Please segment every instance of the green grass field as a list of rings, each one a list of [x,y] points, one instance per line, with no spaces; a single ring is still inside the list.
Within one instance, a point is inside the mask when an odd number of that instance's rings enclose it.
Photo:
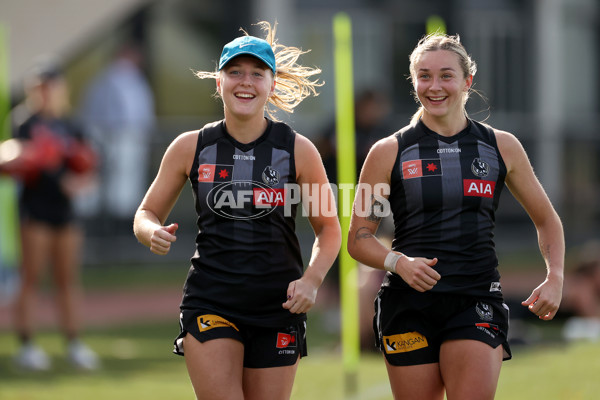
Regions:
[[[172,341],[178,330],[177,321],[150,324],[87,329],[85,341],[101,355],[103,369],[95,373],[85,373],[74,370],[63,358],[63,341],[55,330],[42,331],[38,336],[38,342],[52,355],[54,367],[50,372],[30,373],[16,370],[11,361],[17,346],[16,338],[9,331],[0,331],[0,400],[122,400],[140,399],[151,400],[194,399],[193,392],[187,376],[183,358],[172,354]],[[600,342],[563,343],[560,339],[561,321],[543,322],[533,321],[538,340],[535,345],[513,347],[513,360],[504,363],[496,398],[500,400],[538,399],[551,400],[590,400],[600,398],[600,386],[598,375],[600,368]],[[344,394],[345,377],[339,352],[339,339],[335,333],[328,333],[322,326],[327,316],[314,309],[309,315],[309,356],[300,363],[292,397],[293,400],[383,400],[392,398],[382,357],[375,353],[363,354],[359,370],[355,380],[358,391],[353,397]],[[180,286],[186,270],[179,267],[166,271],[164,266],[153,268],[146,266],[116,266],[85,269],[83,278],[86,289],[97,290],[139,287]]]
[[[55,365],[51,372],[33,373],[19,371],[13,367],[11,360],[16,344],[14,337],[9,332],[0,332],[0,400],[59,400],[82,399],[90,400],[173,399],[192,399],[193,395],[182,358],[171,354],[171,341],[177,326],[162,323],[150,325],[123,327],[89,331],[85,339],[102,357],[103,369],[95,373],[84,373],[73,370],[62,358],[62,340],[54,331],[39,334],[39,343],[49,351]],[[496,399],[597,399],[600,394],[598,375],[600,368],[600,343],[574,343],[514,348],[514,359],[504,364]],[[292,396],[293,400],[348,399],[344,394],[344,375],[339,354],[325,340],[318,345],[312,345],[309,341],[310,356],[301,362]],[[351,398],[363,400],[391,399],[384,366],[379,354],[363,355],[356,380],[358,393]]]

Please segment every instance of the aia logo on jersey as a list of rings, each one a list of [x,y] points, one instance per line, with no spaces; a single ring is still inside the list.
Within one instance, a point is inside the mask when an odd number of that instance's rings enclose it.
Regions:
[[[296,332],[287,333],[283,333],[279,332],[277,336],[277,340],[276,347],[279,349],[285,349],[294,348],[297,346],[296,339]]]
[[[463,179],[464,195],[467,196],[493,198],[494,196],[495,186],[496,182],[494,181],[483,180],[473,179]]]
[[[442,176],[441,159],[420,159],[416,160],[406,161],[402,163],[402,169],[403,179],[408,179],[424,177],[429,176]]]
[[[198,182],[229,182],[232,180],[233,170],[233,165],[213,164],[201,164],[198,169]]]
[[[285,198],[286,196],[285,189],[281,188],[276,189],[270,188],[253,188],[253,204],[258,207],[268,207],[281,206],[285,205]]]
[[[206,203],[211,210],[216,214],[224,218],[240,220],[248,220],[262,217],[267,215],[274,211],[276,206],[285,206],[285,196],[287,192],[283,189],[273,189],[261,182],[245,180],[232,180],[217,184],[206,194]]]

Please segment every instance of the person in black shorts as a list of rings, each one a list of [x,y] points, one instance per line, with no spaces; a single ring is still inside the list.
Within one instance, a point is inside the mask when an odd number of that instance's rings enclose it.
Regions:
[[[83,236],[74,214],[73,199],[80,193],[88,189],[95,180],[95,156],[78,128],[68,117],[70,107],[68,85],[61,71],[52,63],[41,62],[28,77],[26,84],[28,116],[19,126],[14,140],[20,141],[28,155],[17,175],[20,180],[19,207],[21,222],[21,255],[20,284],[15,303],[15,329],[22,345],[14,360],[20,368],[32,370],[45,370],[51,368],[51,358],[34,342],[36,294],[46,264],[52,264],[61,329],[66,338],[68,360],[79,369],[92,370],[100,366],[98,356],[79,339],[81,328],[80,314],[81,290],[79,278],[80,254]]]
[[[181,331],[175,342],[174,352],[184,356],[193,387],[197,398],[285,399],[290,397],[299,358],[306,355],[306,312],[314,305],[318,289],[339,252],[341,235],[334,199],[319,153],[310,141],[274,118],[267,103],[290,113],[307,95],[315,94],[319,82],[313,78],[320,70],[297,65],[297,59],[303,52],[299,49],[278,44],[275,39],[275,28],[265,21],[260,26],[266,33],[265,40],[246,34],[225,45],[216,72],[197,72],[196,77],[215,79],[218,93],[224,104],[224,119],[178,136],[167,149],[156,177],[135,215],[134,232],[139,241],[156,254],[167,254],[176,238],[177,224],[165,222],[183,186],[189,181],[193,189],[198,229],[195,254],[184,286],[180,317]],[[315,233],[315,241],[308,266],[304,270],[294,219],[297,207],[302,200]]]
[[[506,185],[528,213],[536,227],[541,251],[547,267],[547,277],[522,304],[542,320],[552,320],[558,309],[562,294],[565,244],[562,223],[534,173],[525,151],[515,136],[470,119],[464,109],[477,68],[457,37],[437,34],[423,37],[410,56],[410,72],[415,94],[421,106],[409,125],[373,146],[362,169],[349,232],[348,249],[353,258],[371,267],[388,271],[375,301],[374,327],[377,345],[384,355],[394,399],[486,399],[494,398],[502,361],[512,357],[507,341],[509,308],[504,304],[493,237],[495,214],[502,189]],[[392,211],[395,229],[391,252],[375,236],[380,220]]]

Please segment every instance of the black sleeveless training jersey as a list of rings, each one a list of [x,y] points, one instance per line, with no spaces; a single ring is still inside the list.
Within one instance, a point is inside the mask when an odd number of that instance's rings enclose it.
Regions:
[[[20,205],[20,212],[23,217],[47,223],[55,227],[61,227],[72,222],[75,218],[71,196],[64,190],[64,186],[61,182],[68,171],[67,161],[63,160],[56,168],[40,171],[39,176],[31,182],[24,182],[19,199]],[[30,140],[39,135],[47,135],[62,148],[67,146],[72,140],[81,141],[83,137],[79,127],[70,120],[62,118],[46,118],[38,114],[32,114],[19,128],[16,134],[16,138]]]
[[[303,272],[301,252],[295,229],[296,202],[292,202],[290,185],[296,184],[296,176],[294,152],[295,133],[288,125],[268,120],[268,127],[262,136],[255,141],[247,144],[239,143],[226,132],[224,121],[208,124],[199,131],[195,158],[189,177],[193,189],[199,231],[196,241],[196,251],[191,260],[192,264],[186,283],[181,308],[208,311],[252,325],[277,326],[304,320],[306,314],[292,314],[281,306],[286,301],[288,284],[300,278]]]
[[[467,128],[452,137],[444,137],[430,130],[420,121],[414,126],[407,126],[395,134],[399,147],[391,177],[390,205],[393,213],[395,229],[392,249],[414,257],[438,258],[438,262],[434,267],[442,276],[431,292],[458,292],[465,294],[499,297],[501,293],[494,241],[495,214],[506,175],[506,167],[499,152],[493,129],[469,119]],[[393,288],[410,288],[399,275],[388,273],[384,285]]]

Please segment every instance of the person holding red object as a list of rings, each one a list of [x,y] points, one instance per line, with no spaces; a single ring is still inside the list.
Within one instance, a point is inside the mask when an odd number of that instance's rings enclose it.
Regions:
[[[32,370],[45,370],[51,367],[51,361],[47,354],[33,342],[36,293],[46,263],[52,264],[61,328],[66,339],[68,360],[78,369],[93,370],[100,366],[98,356],[80,340],[81,326],[79,310],[82,295],[79,278],[80,254],[83,239],[82,232],[77,224],[73,206],[73,198],[94,181],[95,153],[69,118],[68,86],[61,72],[54,67],[43,67],[33,75],[27,83],[27,104],[31,110],[31,116],[20,125],[15,138],[9,143],[3,143],[3,148],[13,148],[12,158],[4,161],[4,169],[21,181],[19,204],[21,219],[21,232],[22,260],[20,285],[15,304],[15,328],[22,346],[14,360],[20,368]],[[73,150],[82,152],[74,155]]]

